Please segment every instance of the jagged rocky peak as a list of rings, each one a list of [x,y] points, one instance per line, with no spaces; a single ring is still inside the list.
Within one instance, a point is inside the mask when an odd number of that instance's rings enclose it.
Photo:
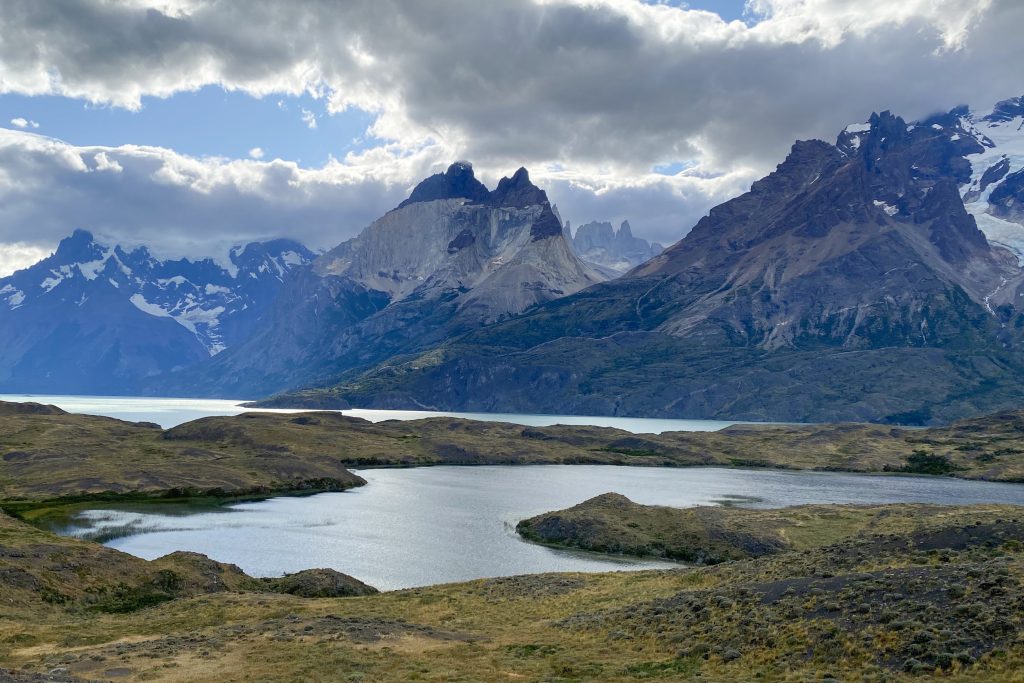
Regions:
[[[965,106],[957,107],[946,113],[933,116],[908,126],[908,135],[918,140],[934,139],[931,162],[923,154],[916,162],[915,175],[920,179],[927,175],[954,177],[967,211],[975,220],[989,242],[1009,251],[1024,262],[1024,97],[1015,97],[998,102],[989,113],[974,112]]]
[[[547,193],[531,182],[527,168],[520,167],[511,178],[503,177],[499,182],[495,190],[491,192],[488,200],[493,206],[506,207],[525,208],[529,206],[540,205],[548,203]]]
[[[399,204],[398,208],[403,208],[411,204],[446,199],[462,198],[475,202],[486,201],[490,194],[485,185],[475,178],[472,164],[466,161],[457,161],[449,166],[445,172],[433,175],[420,182],[414,189],[408,198]]]
[[[604,281],[607,276],[575,255],[564,235],[560,218],[543,190],[535,185],[524,167],[500,181],[492,193],[474,178],[470,164],[461,161],[420,183],[407,201],[374,221],[357,235],[317,258],[310,269],[286,285],[260,335],[218,357],[198,382],[230,388],[232,395],[266,394],[337,375],[436,343]],[[194,388],[196,380],[182,383]]]
[[[97,243],[92,233],[83,229],[75,229],[71,235],[61,240],[54,254],[54,258],[58,264],[67,264],[91,262],[103,258],[105,254],[105,248]]]
[[[420,182],[414,189],[408,199],[404,200],[397,208],[401,209],[412,204],[448,199],[465,199],[470,203],[486,204],[492,206],[524,209],[528,207],[548,204],[547,194],[530,180],[528,169],[521,167],[510,177],[503,177],[493,191],[489,191],[485,185],[476,179],[471,162],[457,161],[449,166],[445,172],[433,175]]]
[[[509,177],[503,177],[492,192],[474,178],[472,166],[467,162],[455,162],[445,173],[432,176],[419,184],[407,201],[372,223],[359,235],[331,250],[316,262],[314,268],[318,274],[349,278],[372,290],[384,292],[395,302],[415,293],[418,297],[455,288],[463,292],[478,288],[499,270],[510,268],[520,259],[526,258],[525,248],[532,243],[564,240],[561,221],[544,191],[532,182],[527,169],[521,168]],[[604,279],[582,264],[565,261],[556,249],[537,258],[546,262],[542,270],[553,272],[562,268],[583,286]],[[510,311],[518,310],[522,302],[512,302]],[[566,248],[571,260],[575,259],[570,249]],[[451,199],[465,199],[461,202],[443,201]],[[527,286],[517,282],[515,288]]]
[[[609,221],[593,221],[579,226],[572,240],[573,249],[586,261],[617,273],[622,273],[649,260],[660,253],[665,248],[657,243],[651,243],[644,239],[636,237],[632,234],[632,229],[628,221],[623,221],[617,231]]]
[[[616,234],[612,223],[608,221],[593,221],[578,226],[573,238],[576,247],[583,253],[593,248],[610,248],[615,240]]]
[[[1024,96],[1020,96],[1000,101],[994,107],[992,112],[982,118],[982,120],[995,123],[1012,121],[1016,118],[1020,117],[1024,117]]]
[[[242,272],[261,272],[267,272],[268,268],[273,269],[279,277],[291,268],[307,264],[315,258],[316,254],[300,243],[290,239],[281,238],[264,242],[254,242],[234,248],[230,251],[229,257],[232,263]]]

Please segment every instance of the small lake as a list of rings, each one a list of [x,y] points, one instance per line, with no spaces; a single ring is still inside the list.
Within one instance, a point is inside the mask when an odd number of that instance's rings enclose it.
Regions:
[[[128,421],[142,421],[155,423],[166,429],[203,417],[233,415],[258,410],[242,407],[243,400],[172,398],[71,396],[14,394],[0,395],[0,401],[23,402],[28,401],[55,405],[68,412],[106,416]],[[583,425],[614,427],[635,433],[660,433],[666,431],[715,431],[741,422],[733,421],[549,415],[383,410],[351,409],[337,412],[375,422],[393,419],[410,420],[441,416],[514,423],[528,426]],[[302,412],[307,409],[257,409],[262,412],[289,413]]]
[[[607,491],[619,492],[640,503],[676,506],[731,503],[756,507],[775,507],[813,503],[864,503],[926,502],[951,504],[1006,503],[1024,505],[1024,485],[976,482],[946,478],[859,475],[708,468],[677,469],[572,465],[568,466],[496,466],[361,470],[369,485],[348,492],[273,499],[199,511],[161,506],[91,510],[79,513],[62,533],[94,538],[115,536],[107,545],[149,560],[177,550],[198,551],[220,561],[235,563],[251,574],[270,577],[313,567],[330,567],[386,590],[479,578],[543,572],[632,570],[676,565],[552,549],[524,542],[514,533],[515,522],[542,512],[565,508]]]

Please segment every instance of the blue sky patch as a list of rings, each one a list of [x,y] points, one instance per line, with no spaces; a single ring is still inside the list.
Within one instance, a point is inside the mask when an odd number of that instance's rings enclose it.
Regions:
[[[80,100],[58,96],[0,95],[0,126],[38,133],[81,146],[97,145],[116,146],[127,144],[159,146],[194,156],[222,156],[232,158],[247,158],[255,147],[262,150],[264,159],[282,158],[296,161],[306,167],[320,167],[332,155],[339,159],[349,152],[380,144],[380,140],[365,137],[366,128],[373,122],[373,115],[355,108],[333,115],[327,113],[325,100],[306,95],[295,97],[273,95],[258,99],[241,92],[228,92],[217,86],[207,86],[195,92],[182,92],[168,98],[144,97],[141,111],[132,111],[115,107],[90,105]],[[20,126],[11,122],[22,118],[29,124]]]

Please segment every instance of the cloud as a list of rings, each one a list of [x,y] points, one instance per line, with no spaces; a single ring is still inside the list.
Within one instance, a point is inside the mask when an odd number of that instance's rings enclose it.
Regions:
[[[264,158],[264,150],[259,147],[252,147],[248,152],[248,156],[252,159],[258,160]]]
[[[0,239],[0,277],[4,277],[28,265],[35,263],[49,255],[51,251],[46,248],[23,242],[4,242]]]
[[[33,133],[0,130],[0,245],[22,242],[36,249],[10,255],[8,269],[30,263],[23,260],[48,251],[75,228],[84,228],[124,246],[147,245],[163,257],[222,255],[234,244],[283,236],[296,239],[314,248],[329,248],[352,236],[406,197],[414,180],[443,170],[456,155],[451,149],[437,144],[411,152],[394,145],[370,149],[310,170],[290,161],[186,156],[163,148],[127,145],[118,147],[77,146]],[[627,185],[619,185],[612,173],[602,177],[600,169],[569,170],[536,166],[531,176],[546,189],[564,217],[576,224],[599,218],[643,223],[650,235],[667,243],[681,237],[680,224],[693,224],[709,207],[745,189],[755,174],[750,170],[705,179],[685,171],[675,176],[649,174]],[[484,174],[482,180],[495,187],[500,174]],[[511,175],[515,167],[508,167],[501,174]]]
[[[303,168],[293,162],[190,157],[162,148],[127,145],[118,147],[80,147],[32,133],[0,129],[0,245],[19,243],[27,247],[14,253],[0,246],[6,258],[0,267],[11,269],[52,250],[58,241],[78,227],[127,246],[147,244],[163,257],[222,255],[235,243],[288,236],[315,248],[331,247],[353,235],[404,198],[409,189],[404,178],[425,175],[436,169],[436,158],[449,155],[445,150],[430,148],[411,155],[384,148],[332,161],[317,169]]]
[[[379,146],[317,170],[279,162],[197,160],[149,150],[104,150],[125,169],[120,182],[141,184],[121,224],[165,223],[156,201],[184,200],[180,216],[239,234],[246,220],[264,230],[293,230],[320,246],[374,215],[424,174],[455,158],[469,158],[489,183],[522,164],[548,185],[564,216],[578,223],[593,218],[629,217],[637,232],[669,243],[686,232],[703,211],[775,166],[796,138],[833,138],[839,129],[884,108],[914,119],[963,102],[985,105],[1020,92],[1019,64],[1024,63],[1024,4],[1011,0],[749,0],[749,23],[724,21],[714,13],[632,0],[440,0],[428,3],[381,0],[277,2],[273,0],[119,0],[8,0],[0,19],[0,89],[23,94],[57,94],[135,110],[145,95],[166,96],[212,84],[262,97],[310,93],[334,113],[354,106],[375,115],[369,134],[384,141]],[[75,172],[76,188],[114,174]],[[680,175],[661,176],[652,168],[688,161]],[[106,216],[85,214],[90,220],[114,222],[109,204]],[[55,165],[66,152],[53,148],[46,158]],[[239,211],[239,219],[213,213],[214,209]],[[304,109],[303,120],[313,128],[316,115]],[[299,219],[315,221],[316,227],[297,227]]]
[[[316,129],[318,125],[317,122],[317,117],[315,113],[307,109],[303,108],[301,110],[301,117],[305,125],[310,129]]]
[[[16,127],[21,129],[32,128],[38,128],[39,124],[38,122],[21,117],[17,117],[10,120],[10,124]]]

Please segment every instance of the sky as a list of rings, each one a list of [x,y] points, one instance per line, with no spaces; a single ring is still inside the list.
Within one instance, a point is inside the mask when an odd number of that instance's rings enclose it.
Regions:
[[[6,0],[0,18],[0,276],[39,259],[76,227],[128,246],[147,243],[157,255],[198,257],[223,253],[234,243],[288,236],[317,249],[335,246],[399,203],[419,180],[457,160],[469,160],[488,186],[524,165],[574,226],[592,220],[630,221],[635,234],[669,245],[680,239],[709,208],[747,190],[751,182],[774,169],[796,139],[834,139],[840,129],[885,108],[912,120],[965,103],[982,110],[998,100],[1024,94],[1024,3],[1014,0],[706,0],[688,3],[633,0],[353,0],[49,0]]]

